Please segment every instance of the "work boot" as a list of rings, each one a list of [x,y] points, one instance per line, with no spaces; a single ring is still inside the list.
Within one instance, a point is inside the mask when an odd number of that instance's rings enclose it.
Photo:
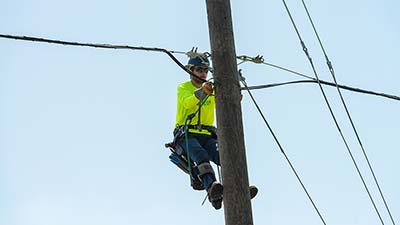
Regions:
[[[252,200],[255,196],[256,196],[258,192],[258,188],[256,186],[252,185],[249,186],[250,196]]]
[[[211,185],[208,191],[208,196],[209,200],[214,208],[218,210],[219,209],[220,209],[222,205],[223,195],[223,185],[216,181],[214,181]]]

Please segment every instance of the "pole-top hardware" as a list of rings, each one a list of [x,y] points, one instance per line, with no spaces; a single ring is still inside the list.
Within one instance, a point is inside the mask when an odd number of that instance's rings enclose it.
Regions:
[[[207,52],[202,53],[198,53],[198,51],[197,53],[198,47],[193,47],[190,51],[186,52],[186,55],[190,58],[194,58],[199,56],[204,58],[208,58],[212,55],[211,54]]]
[[[247,61],[255,63],[260,64],[264,63],[264,59],[262,55],[258,55],[254,57],[251,57],[245,55],[239,56],[236,57],[244,62],[245,61]]]

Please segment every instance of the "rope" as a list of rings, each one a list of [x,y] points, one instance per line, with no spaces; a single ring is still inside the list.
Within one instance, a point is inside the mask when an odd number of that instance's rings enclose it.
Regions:
[[[368,188],[360,171],[348,144],[343,134],[336,118],[330,105],[326,95],[323,89],[320,81],[315,67],[311,57],[310,56],[306,46],[302,39],[302,38],[299,32],[288,7],[285,0],[282,0],[295,30],[299,39],[304,52],[307,57],[312,68],[316,79],[320,88],[322,94],[327,105],[331,115],[339,132],[344,143],[350,156],[359,176],[366,190],[375,210],[382,224],[384,225],[384,223],[375,203]]]
[[[313,200],[307,189],[301,179],[296,170],[292,164],[289,158],[286,154],[282,146],[279,141],[274,132],[263,113],[252,94],[247,84],[243,78],[241,74],[241,71],[239,69],[239,74],[241,78],[241,81],[247,91],[264,122],[268,129],[272,135],[280,150],[282,154],[283,154],[291,169],[295,175],[300,184],[317,213],[323,224],[326,225],[325,221]]]
[[[400,101],[400,97],[398,96],[381,93],[376,92],[358,88],[346,86],[344,85],[338,85],[326,81],[320,80],[320,83],[325,85],[330,86],[336,87],[337,86],[340,88],[351,91],[356,92],[384,97]],[[276,87],[289,84],[310,83],[317,83],[317,81],[315,80],[298,80],[296,81],[291,81],[287,82],[270,84],[262,85],[249,86],[250,91],[251,90],[262,89],[267,88]],[[241,88],[242,91],[245,88]]]
[[[185,135],[185,139],[187,152],[188,164],[190,176],[190,181],[192,181],[192,174],[190,164],[189,146],[188,143],[188,131],[187,127],[191,122],[195,115],[200,112],[201,108],[201,106],[205,103],[209,96],[208,94],[200,103],[199,101],[199,106],[197,110],[193,113],[189,115],[188,116],[185,122],[185,126],[184,124],[185,130],[184,128]],[[200,205],[203,206],[207,198],[208,194],[208,192]],[[222,184],[222,179],[220,173],[219,168],[218,166],[218,170],[219,178]],[[187,122],[188,120],[190,122],[188,123]]]
[[[223,184],[223,183],[220,170],[220,166],[217,165],[218,176],[221,184]],[[202,202],[201,206],[203,206],[208,196],[208,193],[207,193],[204,198]]]
[[[192,171],[190,163],[190,156],[189,149],[188,132],[188,126],[187,121],[189,120],[186,120],[184,126],[185,141],[187,156],[188,166],[190,178],[190,183],[192,183]],[[190,121],[189,122],[190,124]]]
[[[376,176],[369,159],[363,145],[360,137],[358,133],[355,125],[349,111],[338,85],[337,82],[334,70],[331,62],[326,52],[315,26],[304,0],[302,0],[302,3],[312,26],[315,34],[317,38],[324,55],[328,67],[335,84],[337,90],[349,120],[352,126],[352,128],[355,134],[359,144],[361,148],[365,159],[368,165],[370,171],[374,179],[374,181],[378,189],[387,211],[393,224],[394,225],[395,225],[395,223],[390,210],[384,196],[379,184]]]
[[[140,47],[139,47],[124,45],[99,44],[89,43],[85,43],[65,41],[41,38],[26,36],[18,36],[12,35],[0,34],[0,38],[12,39],[19,40],[48,43],[64,45],[75,46],[91,47],[95,48],[114,49],[122,49],[133,50],[148,51],[161,52],[166,54],[182,69],[187,73],[195,77],[204,82],[206,82],[206,80],[196,75],[182,64],[179,61],[172,53],[181,53],[183,52],[171,51],[162,48]]]
[[[188,141],[188,125],[190,125],[192,120],[196,115],[198,113],[200,113],[201,107],[207,100],[209,96],[208,94],[203,100],[199,102],[198,106],[199,106],[197,110],[193,113],[188,115],[185,121],[184,128],[183,126],[185,137],[185,141],[187,156],[188,165],[190,177],[190,182],[192,182],[192,174],[190,162],[189,144]]]

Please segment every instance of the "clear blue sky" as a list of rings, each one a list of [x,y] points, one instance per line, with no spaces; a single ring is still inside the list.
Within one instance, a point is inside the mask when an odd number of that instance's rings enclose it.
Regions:
[[[187,75],[162,53],[84,48],[0,39],[0,225],[7,225],[129,225],[136,224],[145,225],[224,224],[223,210],[216,211],[208,204],[201,206],[205,193],[191,191],[187,177],[169,162],[164,143],[171,140],[175,116],[176,84],[189,79]],[[118,44],[165,48],[171,50],[187,51],[196,46],[201,51],[210,51],[205,2],[181,0],[163,1],[97,1],[1,0],[0,5],[0,33],[84,42]],[[374,225],[380,223],[324,102],[318,86],[311,84],[302,84],[255,91],[255,96],[327,223],[331,225]],[[307,1],[310,10],[335,69],[339,83],[391,94],[399,95],[400,10],[400,3],[394,0],[372,1]],[[259,195],[253,201],[254,224],[322,224],[254,107],[245,93],[242,105],[248,167],[250,182],[259,186]],[[267,62],[276,64],[313,76],[312,72],[281,1],[232,1],[232,8],[236,49],[238,55],[263,55]],[[396,222],[400,220],[399,144],[400,120],[400,102],[379,97],[342,91]],[[335,89],[325,87],[328,97],[374,197],[386,224],[391,224],[369,172]],[[321,79],[332,81],[324,59],[300,1],[287,1],[315,63]],[[300,79],[294,75],[265,66],[247,63],[240,66],[250,85],[264,84]],[[186,55],[176,55],[183,64],[187,62]]]

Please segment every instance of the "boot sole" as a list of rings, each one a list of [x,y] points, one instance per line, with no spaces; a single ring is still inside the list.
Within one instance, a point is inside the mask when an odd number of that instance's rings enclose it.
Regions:
[[[252,200],[255,196],[256,196],[258,192],[258,188],[255,186],[250,186],[249,190],[250,192],[250,196]]]
[[[223,193],[223,186],[221,184],[217,184],[210,190],[212,190],[209,194],[209,198],[212,205],[215,209],[220,209],[222,207]]]

